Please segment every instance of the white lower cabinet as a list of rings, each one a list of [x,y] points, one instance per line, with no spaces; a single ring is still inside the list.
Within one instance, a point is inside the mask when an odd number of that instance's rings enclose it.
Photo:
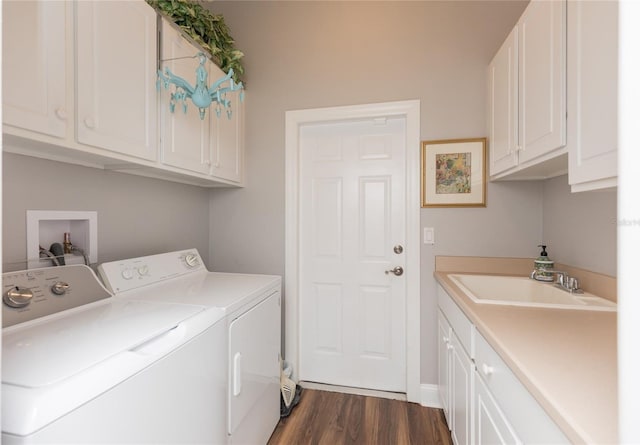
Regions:
[[[512,427],[514,437],[520,438],[516,441],[508,443],[567,444],[571,443],[557,425],[520,381],[509,367],[482,335],[476,332],[475,345],[475,353],[476,375],[485,383],[486,387],[498,406],[504,414],[504,422]]]
[[[474,381],[475,387],[475,440],[477,445],[494,445],[498,444],[503,445],[518,444],[522,443],[516,435],[504,414],[482,380],[476,372]]]
[[[452,424],[451,413],[451,405],[450,401],[451,397],[450,378],[451,346],[451,328],[445,316],[439,310],[438,317],[438,390],[446,421],[449,428]]]
[[[454,445],[470,445],[474,443],[473,434],[473,384],[475,365],[471,357],[472,343],[472,325],[457,307],[446,295],[439,297],[439,302],[441,301],[438,321],[439,327],[439,381],[438,386],[447,422],[450,430]]]
[[[450,370],[451,374],[451,398],[452,438],[455,445],[470,445],[475,443],[472,437],[473,431],[473,378],[475,367],[473,362],[454,333],[452,331],[451,340],[451,366]]]
[[[438,324],[439,378],[438,387],[446,419],[455,445],[472,444],[484,445],[537,443],[542,444],[570,444],[569,440],[486,340],[442,287],[438,285],[438,297],[439,313]]]

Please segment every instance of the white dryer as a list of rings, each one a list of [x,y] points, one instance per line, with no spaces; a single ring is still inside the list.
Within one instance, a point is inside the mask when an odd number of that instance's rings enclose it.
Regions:
[[[224,443],[226,439],[226,373],[219,371],[219,360],[226,352],[227,345],[223,343],[227,327],[223,313],[201,305],[115,299],[101,284],[91,269],[82,264],[2,274],[3,297],[2,444],[100,444]]]
[[[97,269],[106,286],[114,293],[116,299],[132,299],[152,302],[177,303],[209,307],[224,311],[226,322],[225,342],[227,349],[221,367],[225,370],[227,379],[226,412],[225,421],[229,444],[266,444],[279,420],[280,414],[280,386],[281,308],[281,280],[280,276],[209,272],[204,265],[196,249],[181,251],[105,263]]]

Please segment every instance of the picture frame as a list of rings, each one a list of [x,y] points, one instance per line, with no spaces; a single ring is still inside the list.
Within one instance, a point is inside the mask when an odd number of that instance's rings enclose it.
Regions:
[[[486,207],[486,138],[470,138],[468,139],[458,139],[422,141],[421,146],[421,207]]]

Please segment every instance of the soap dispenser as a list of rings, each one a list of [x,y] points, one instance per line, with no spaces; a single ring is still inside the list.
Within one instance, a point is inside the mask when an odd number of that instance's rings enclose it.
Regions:
[[[554,262],[548,257],[548,253],[546,251],[546,245],[537,245],[542,248],[542,250],[539,257],[534,261],[534,266],[535,268],[533,276],[536,280],[540,281],[553,282],[553,273],[549,271],[554,269]]]

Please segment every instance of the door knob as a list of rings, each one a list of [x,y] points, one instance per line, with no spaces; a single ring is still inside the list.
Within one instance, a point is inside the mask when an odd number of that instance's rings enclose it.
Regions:
[[[402,267],[400,266],[396,266],[396,267],[390,270],[386,270],[385,273],[386,274],[392,273],[397,276],[399,276],[403,275],[404,271]]]

